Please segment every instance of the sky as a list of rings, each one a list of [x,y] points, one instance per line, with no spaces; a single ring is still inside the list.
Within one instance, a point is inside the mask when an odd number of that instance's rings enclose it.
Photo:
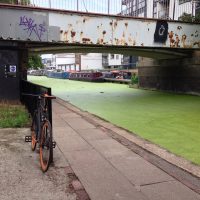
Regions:
[[[107,15],[108,11],[108,2],[110,2],[109,13],[112,14],[118,14],[121,10],[121,0],[31,0],[31,3],[37,6],[45,7],[49,7],[51,6],[53,8],[71,10],[77,10],[77,1],[78,3],[78,10],[80,11],[89,12],[106,13]]]

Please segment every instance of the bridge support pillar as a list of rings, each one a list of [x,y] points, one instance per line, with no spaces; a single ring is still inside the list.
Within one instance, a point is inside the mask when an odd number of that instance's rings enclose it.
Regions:
[[[18,43],[14,42],[2,42],[4,41],[0,42],[0,94],[0,100],[20,100],[20,80],[22,79],[26,79],[26,68],[28,60],[28,55],[27,50],[21,50],[21,48]]]
[[[142,88],[159,90],[176,92],[180,93],[199,94],[200,94],[200,52],[195,52],[191,58],[178,59],[168,60],[152,61],[145,65],[141,66],[138,67],[139,81],[139,86]]]
[[[27,75],[28,59],[28,50],[26,49],[22,49],[20,50],[19,51],[19,61],[20,75],[20,79],[28,80],[27,79]]]

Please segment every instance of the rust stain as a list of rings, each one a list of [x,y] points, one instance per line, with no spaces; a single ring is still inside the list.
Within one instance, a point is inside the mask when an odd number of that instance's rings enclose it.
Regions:
[[[173,31],[171,31],[167,34],[169,35],[170,43],[170,47],[175,47],[175,43],[174,45],[175,42],[174,35]]]
[[[126,22],[125,25],[126,29],[128,26],[128,22]]]
[[[184,49],[185,48],[189,47],[186,45],[186,41],[187,37],[184,33],[184,35],[182,35],[182,37],[181,41],[183,45]]]
[[[193,46],[197,45],[200,49],[200,42],[194,42]]]
[[[180,41],[179,37],[180,36],[176,35],[175,44],[174,42],[175,47],[180,47],[179,43]]]
[[[68,41],[68,31],[65,31],[64,34],[64,41]]]
[[[68,32],[65,31],[65,32],[62,30],[60,30],[60,32],[61,40],[66,41],[67,41],[67,36]]]
[[[123,32],[122,37],[120,41],[120,45],[126,45],[127,43],[125,37],[125,32]]]
[[[71,31],[71,36],[72,38],[75,37],[76,33],[75,31]]]
[[[136,41],[133,39],[131,35],[130,35],[128,39],[129,46],[130,45],[135,46],[136,45]]]
[[[82,40],[83,36],[83,31],[81,31],[80,34],[80,42]]]
[[[120,44],[119,39],[115,38],[115,44],[118,45]]]
[[[104,43],[104,39],[103,38],[99,38],[97,41],[97,44],[103,44]]]
[[[82,38],[82,42],[85,44],[87,44],[91,42],[90,38]]]
[[[114,29],[116,29],[116,26],[117,28],[118,23],[116,20],[114,23]]]

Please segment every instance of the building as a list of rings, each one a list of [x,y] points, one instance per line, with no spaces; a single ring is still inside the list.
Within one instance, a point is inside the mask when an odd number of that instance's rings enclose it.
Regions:
[[[196,8],[199,7],[199,1],[197,0],[123,0],[122,2],[123,10],[121,14],[123,15],[139,17],[156,18],[163,19],[167,19],[178,20],[179,18],[184,12],[193,15],[191,16],[195,16],[196,12]]]
[[[102,64],[104,69],[118,69],[122,67],[122,65],[123,55],[117,54],[102,54]]]
[[[91,53],[85,54],[75,53],[77,54],[71,53],[65,53],[61,54],[57,54],[53,55],[54,54],[48,55],[43,55],[42,58],[44,64],[48,67],[54,67],[61,70],[68,71],[72,71],[91,70],[95,70],[112,69],[121,68],[123,60],[123,56],[118,54],[109,54]],[[129,63],[126,64],[129,65]]]
[[[139,17],[150,18],[165,19],[178,20],[180,16],[181,17],[183,13],[192,14],[190,15],[195,16],[197,12],[200,12],[200,0],[122,0],[122,5],[123,11],[122,9],[121,15]],[[152,63],[152,59],[147,59],[139,58],[132,56],[126,58],[126,60],[130,60],[130,64],[134,62],[131,60],[136,60],[138,61],[138,65],[147,65],[147,63]]]
[[[198,14],[199,16],[200,12],[200,0],[197,2],[196,3],[196,12],[195,10],[196,14]]]

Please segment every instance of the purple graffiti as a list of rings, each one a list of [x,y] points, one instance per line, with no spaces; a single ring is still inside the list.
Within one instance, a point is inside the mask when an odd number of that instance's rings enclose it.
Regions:
[[[45,23],[41,24],[36,24],[34,20],[31,18],[29,18],[25,16],[21,16],[20,19],[20,21],[19,26],[26,27],[22,30],[26,30],[27,32],[28,34],[29,32],[29,38],[34,32],[35,34],[41,42],[41,39],[42,35],[46,32]]]

